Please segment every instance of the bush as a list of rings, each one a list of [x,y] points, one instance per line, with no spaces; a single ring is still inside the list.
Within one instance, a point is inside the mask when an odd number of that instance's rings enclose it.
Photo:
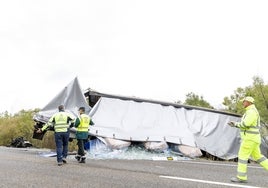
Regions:
[[[33,115],[39,111],[39,109],[34,109],[36,110],[31,110],[27,111],[23,110],[19,112],[16,114],[12,115],[7,112],[1,113],[0,116],[0,145],[4,146],[8,146],[15,138],[22,137],[29,141],[31,144],[32,142],[33,147],[42,148],[55,149],[54,132],[52,131],[47,131],[42,140],[33,139],[33,132],[35,123],[33,120]],[[69,149],[71,150],[75,150],[77,149],[76,140],[75,140],[69,143]]]

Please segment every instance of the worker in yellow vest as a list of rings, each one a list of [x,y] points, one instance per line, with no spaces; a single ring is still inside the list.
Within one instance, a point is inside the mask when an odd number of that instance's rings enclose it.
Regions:
[[[79,115],[76,119],[75,122],[75,126],[77,129],[76,136],[78,148],[78,152],[76,156],[75,157],[79,163],[85,163],[86,158],[84,148],[85,143],[88,141],[88,136],[89,126],[94,124],[89,115],[85,114],[85,107],[80,107],[79,110]]]
[[[72,123],[74,123],[75,117],[74,117],[70,114],[66,112],[65,112],[63,104],[58,107],[59,112],[55,113],[43,127],[36,132],[42,133],[41,132],[51,128],[54,130],[55,141],[56,145],[57,158],[58,166],[60,166],[64,163],[67,163],[67,160],[66,160],[68,152],[69,131],[69,128]]]
[[[255,106],[254,103],[254,98],[248,96],[243,99],[242,98],[243,106],[246,110],[240,122],[234,122],[232,121],[227,124],[231,126],[231,127],[235,127],[240,129],[241,142],[239,151],[238,156],[238,162],[237,173],[236,177],[231,178],[232,183],[233,182],[246,183],[247,181],[247,166],[248,160],[250,156],[258,163],[262,166],[267,170],[268,170],[268,160],[262,155],[260,150],[261,138],[259,130],[260,128],[260,117],[258,111]]]

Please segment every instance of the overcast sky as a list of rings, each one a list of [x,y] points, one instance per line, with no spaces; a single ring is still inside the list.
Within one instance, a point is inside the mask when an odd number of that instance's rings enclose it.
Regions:
[[[0,95],[0,112],[7,111],[13,113],[26,109],[42,108],[68,84],[77,76],[82,89],[92,88],[100,92],[174,102],[179,100],[184,101],[186,93],[193,92],[201,96],[212,105],[217,106],[222,103],[224,97],[232,94],[237,87],[243,87],[251,85],[253,76],[259,76],[267,83],[268,75],[268,1],[228,0],[160,0],[90,0],[86,1],[54,0],[9,0],[0,2],[0,60],[2,68],[0,75],[1,90]]]

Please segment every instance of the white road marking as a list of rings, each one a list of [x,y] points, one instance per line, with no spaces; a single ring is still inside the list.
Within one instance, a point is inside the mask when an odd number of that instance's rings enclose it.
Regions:
[[[243,185],[241,184],[236,184],[228,183],[218,182],[203,180],[196,179],[184,178],[180,177],[168,176],[158,176],[161,178],[173,179],[178,180],[188,181],[202,183],[211,184],[218,185],[222,185],[231,187],[235,187],[250,188],[260,188],[262,187],[248,186],[244,183]]]
[[[184,163],[197,164],[211,165],[220,166],[226,166],[237,167],[237,164],[228,164],[224,163],[226,164],[218,163],[212,163],[206,162],[192,161],[186,161],[180,160],[182,161],[177,161],[180,162]],[[264,167],[258,166],[254,166],[248,165],[248,168],[262,169]]]

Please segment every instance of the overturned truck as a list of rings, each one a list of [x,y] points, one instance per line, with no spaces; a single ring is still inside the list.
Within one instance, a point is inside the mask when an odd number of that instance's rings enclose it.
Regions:
[[[239,121],[241,116],[231,113],[211,109],[153,100],[143,99],[135,97],[129,97],[102,93],[89,89],[82,91],[77,78],[70,82],[55,98],[38,113],[34,115],[33,119],[41,126],[46,123],[51,115],[57,111],[57,106],[61,104],[65,105],[67,111],[77,117],[77,111],[80,106],[85,106],[88,113],[94,121],[94,126],[90,126],[89,135],[99,138],[104,141],[105,144],[112,149],[118,149],[129,146],[133,143],[142,143],[145,149],[150,150],[163,150],[168,148],[189,157],[200,157],[205,153],[218,158],[226,160],[237,158],[239,146],[240,138],[239,130],[227,126],[227,122],[232,121]],[[267,145],[263,139],[261,150],[267,156]]]

